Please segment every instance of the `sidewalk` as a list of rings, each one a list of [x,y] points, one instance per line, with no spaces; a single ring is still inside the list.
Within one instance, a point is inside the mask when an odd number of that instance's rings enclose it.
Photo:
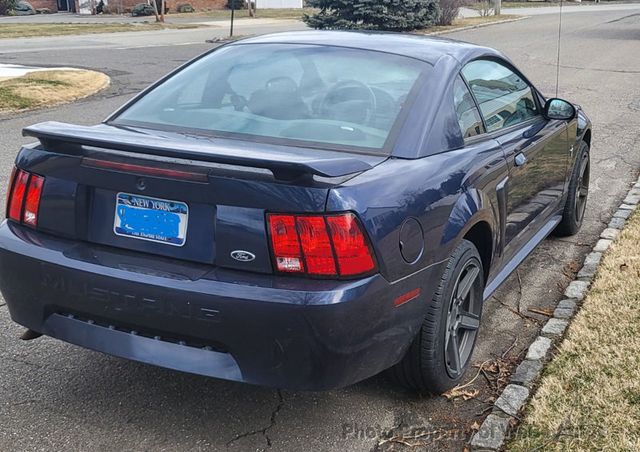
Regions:
[[[0,63],[0,81],[6,80],[14,78],[21,77],[31,73],[37,72],[48,71],[52,70],[52,68],[45,68],[29,66],[25,66],[10,64],[6,64]],[[78,69],[74,68],[62,67],[56,67],[55,70],[60,71],[77,71]]]

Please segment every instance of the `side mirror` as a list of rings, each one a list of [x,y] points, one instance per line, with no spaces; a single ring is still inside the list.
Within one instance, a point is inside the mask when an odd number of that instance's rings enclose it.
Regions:
[[[574,106],[570,103],[564,100],[557,98],[552,98],[547,101],[545,105],[543,114],[547,119],[564,120],[569,120],[573,119],[576,115],[576,110]]]

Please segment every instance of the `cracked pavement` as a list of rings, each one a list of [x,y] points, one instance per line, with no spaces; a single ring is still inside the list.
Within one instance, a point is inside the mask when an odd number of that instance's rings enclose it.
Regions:
[[[466,379],[479,375],[469,388],[480,393],[468,402],[408,393],[380,375],[348,388],[320,393],[281,391],[204,378],[117,359],[47,338],[24,342],[18,339],[23,329],[10,321],[6,306],[0,298],[0,451],[88,450],[220,450],[224,451],[273,450],[371,451],[405,447],[398,440],[403,438],[433,450],[460,450],[468,438],[471,424],[482,419],[494,396],[495,382],[471,368]],[[577,237],[545,240],[485,306],[480,342],[473,360],[479,364],[499,357],[507,370],[535,336],[545,317],[528,310],[553,308],[576,268],[636,177],[640,166],[640,84],[640,17],[638,9],[583,11],[564,15],[559,95],[582,104],[594,123],[592,184],[585,225]],[[0,61],[5,63],[78,66],[103,71],[111,76],[114,84],[104,93],[72,105],[0,118],[0,186],[4,191],[18,145],[30,141],[20,136],[21,127],[40,121],[56,120],[89,124],[99,121],[142,88],[186,60],[212,47],[205,44],[188,44],[193,38],[186,31],[179,33],[181,45],[168,45],[166,39],[158,46],[141,48],[133,35],[126,47],[114,48],[111,40],[101,47],[99,36],[79,45],[75,36],[57,40],[46,50],[16,49],[0,41]],[[496,47],[506,52],[545,94],[555,93],[557,16],[546,14],[516,22],[450,34],[451,37]]]

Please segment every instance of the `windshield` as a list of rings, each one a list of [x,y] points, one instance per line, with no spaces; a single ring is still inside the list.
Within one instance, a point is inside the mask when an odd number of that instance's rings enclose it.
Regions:
[[[238,44],[225,47],[198,60],[156,87],[126,109],[110,123],[182,131],[201,131],[217,136],[305,146],[313,145],[336,150],[357,148],[382,154],[411,91],[427,64],[410,58],[380,52],[314,45],[268,44]]]

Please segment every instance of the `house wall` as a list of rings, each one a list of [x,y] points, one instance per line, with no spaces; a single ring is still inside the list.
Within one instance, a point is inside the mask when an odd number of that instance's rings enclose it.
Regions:
[[[303,0],[257,0],[257,8],[267,8],[265,9],[274,8],[278,9],[283,8],[303,8]]]
[[[47,8],[53,13],[57,12],[58,11],[57,4],[57,0],[29,0],[29,2],[33,7],[35,9]]]
[[[209,10],[216,9],[224,9],[227,4],[227,0],[166,0],[166,4],[170,9],[169,11],[175,13],[178,5],[185,4],[189,4],[197,11]]]
[[[165,0],[170,12],[175,13],[178,5],[185,4],[190,4],[195,10],[199,11],[217,9],[225,9],[228,0]],[[134,6],[140,3],[146,3],[146,0],[102,0],[107,4],[110,11],[114,13],[119,13],[130,12]],[[97,3],[100,0],[93,0]]]

